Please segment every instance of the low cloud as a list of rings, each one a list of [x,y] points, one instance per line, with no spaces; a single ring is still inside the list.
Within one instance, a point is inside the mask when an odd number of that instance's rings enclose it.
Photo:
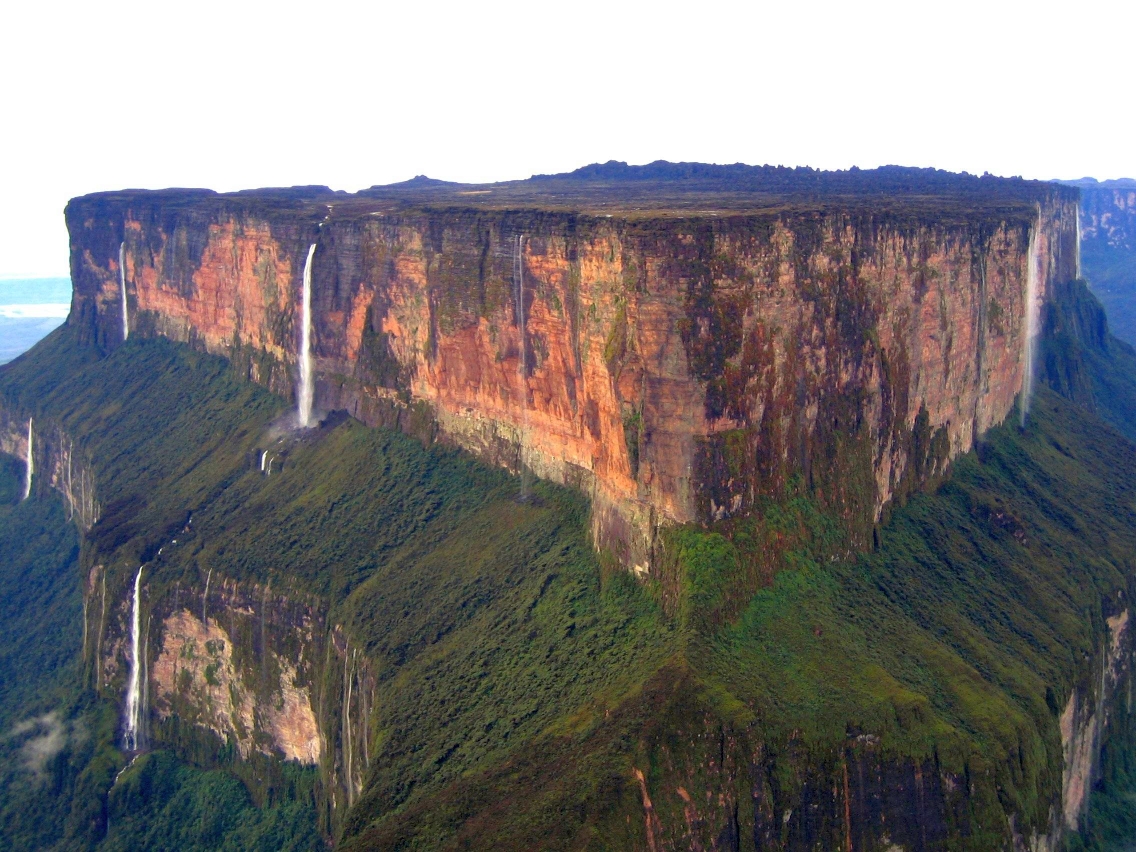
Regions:
[[[54,711],[17,724],[8,732],[7,739],[17,739],[30,735],[20,748],[21,763],[37,780],[44,780],[46,764],[63,749],[67,741],[67,730],[58,713]]]

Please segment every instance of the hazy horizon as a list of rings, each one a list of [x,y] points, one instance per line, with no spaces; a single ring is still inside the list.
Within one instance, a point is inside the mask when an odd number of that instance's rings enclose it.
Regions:
[[[43,277],[0,277],[0,364],[6,363],[24,352],[61,324],[69,313],[72,288],[71,278],[64,276],[47,276]]]

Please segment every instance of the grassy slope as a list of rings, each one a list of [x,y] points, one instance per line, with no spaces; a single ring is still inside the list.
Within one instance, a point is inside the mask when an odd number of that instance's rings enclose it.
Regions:
[[[562,489],[539,486],[537,503],[516,504],[516,482],[449,449],[424,449],[411,438],[346,422],[291,447],[276,473],[265,479],[250,462],[283,402],[233,377],[223,362],[161,341],[134,341],[101,361],[74,347],[65,330],[0,374],[0,391],[43,421],[57,419],[84,449],[98,477],[104,512],[84,561],[111,565],[108,595],[124,596],[138,558],[148,556],[193,514],[193,531],[146,569],[151,597],[177,584],[202,586],[206,574],[265,582],[313,597],[369,651],[380,673],[381,754],[371,785],[388,801],[398,802],[505,756],[517,745],[587,709],[621,697],[667,653],[671,631],[649,598],[621,572],[601,585],[598,565],[587,541],[584,502]],[[164,814],[172,791],[164,790],[151,804]],[[182,776],[163,771],[164,784]],[[123,776],[125,785],[144,765]],[[109,783],[112,764],[101,775]]]
[[[291,450],[280,473],[264,480],[249,462],[282,401],[236,379],[220,361],[159,341],[134,341],[102,361],[74,348],[63,330],[0,374],[0,393],[64,424],[89,453],[107,511],[91,537],[97,558],[117,567],[123,588],[139,555],[150,552],[193,511],[195,532],[153,569],[153,583],[199,582],[207,570],[317,595],[371,657],[380,675],[373,768],[346,828],[354,844],[434,848],[475,839],[475,845],[621,848],[642,835],[642,813],[631,767],[657,773],[670,729],[706,715],[751,744],[777,745],[792,736],[805,753],[827,760],[854,729],[878,734],[885,752],[900,759],[935,755],[945,768],[979,776],[972,817],[995,838],[1004,828],[1001,805],[1040,826],[1059,775],[1054,708],[1064,704],[1080,660],[1094,649],[1103,618],[1126,587],[1134,551],[1133,448],[1116,433],[1046,391],[1039,394],[1029,430],[997,429],[937,494],[917,496],[880,531],[880,549],[852,563],[830,561],[825,532],[831,525],[804,495],[768,510],[760,529],[678,530],[671,537],[685,604],[669,617],[626,575],[603,572],[588,547],[581,501],[560,489],[542,486],[538,505],[515,504],[516,483],[453,452],[347,422]],[[156,757],[124,775],[122,796],[136,795],[177,838],[184,797],[203,803],[228,784],[221,776],[199,777]],[[711,619],[750,545],[737,539],[741,533],[789,540],[786,571],[723,624]],[[246,808],[240,825],[259,832],[260,812]],[[791,772],[786,772],[783,806],[793,795]]]
[[[73,526],[68,525],[59,499],[20,501],[24,483],[24,462],[0,455],[0,620],[7,634],[0,646],[0,730],[24,720],[30,714],[51,709],[53,693],[77,673],[77,663],[81,645],[81,598],[77,580],[78,538]]]
[[[102,838],[108,814],[112,830],[101,847],[111,849],[320,848],[312,802],[256,809],[244,787],[224,773],[202,773],[185,766],[174,767],[160,752],[145,759],[105,796],[124,761],[115,747],[119,708],[80,690],[81,597],[77,539],[57,496],[48,493],[12,509],[0,504],[0,542],[5,596],[1,646],[15,652],[5,654],[2,672],[20,675],[21,695],[3,693],[5,718],[17,718],[8,711],[10,701],[20,700],[20,717],[55,709],[64,735],[64,746],[39,774],[28,772],[15,750],[46,727],[2,744],[11,759],[6,761],[4,818],[0,835],[10,848],[94,848]],[[261,422],[279,403],[262,397],[228,376],[222,365],[158,347],[145,357],[115,364],[73,347],[62,329],[41,346],[0,373],[5,394],[41,417],[50,414],[62,420],[89,452],[104,501],[136,510],[128,539],[121,523],[95,529],[96,547],[119,541],[128,553],[139,552],[156,532],[184,518],[185,501],[207,499],[237,460],[217,451],[226,444],[213,430],[239,431],[246,420]],[[10,468],[22,474],[22,464],[4,458],[0,502],[13,491]],[[233,845],[224,848],[215,842],[219,825],[232,830]]]
[[[851,730],[879,735],[882,752],[899,760],[934,758],[943,769],[979,779],[969,815],[974,831],[965,848],[988,848],[1004,838],[1004,809],[1041,828],[1060,783],[1060,749],[1056,720],[1087,654],[1092,655],[1117,595],[1125,597],[1136,551],[1136,456],[1126,439],[1043,390],[1025,436],[1012,427],[994,431],[979,453],[961,459],[950,482],[933,495],[918,495],[882,530],[879,550],[854,562],[821,564],[807,543],[791,553],[795,565],[754,598],[738,621],[709,631],[696,622],[680,628],[682,652],[607,716],[581,714],[570,731],[551,730],[503,764],[460,780],[365,828],[369,808],[378,816],[380,787],[358,807],[350,829],[362,832],[350,848],[460,848],[466,838],[498,848],[620,848],[643,818],[637,790],[628,783],[632,768],[682,761],[682,743],[667,742],[667,728],[685,726],[707,714],[751,748],[783,748],[790,739],[818,765],[841,753]],[[739,551],[726,536],[687,528],[674,536],[693,596],[713,599],[715,577],[729,583]],[[787,761],[780,807],[790,806],[801,782]],[[664,815],[668,804],[657,796],[654,805]],[[753,822],[742,813],[743,838]],[[748,794],[745,779],[737,791],[742,802]]]

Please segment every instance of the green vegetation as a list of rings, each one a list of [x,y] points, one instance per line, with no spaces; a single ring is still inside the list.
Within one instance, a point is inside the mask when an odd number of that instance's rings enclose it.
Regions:
[[[0,622],[4,627],[4,641],[0,643],[0,728],[6,729],[32,715],[52,709],[54,693],[77,673],[82,637],[82,610],[77,568],[79,542],[73,526],[67,525],[65,513],[58,499],[20,501],[23,492],[24,462],[0,455]]]
[[[1133,298],[1133,288],[1136,282],[1133,272],[1133,252],[1110,246],[1105,238],[1100,237],[1083,243],[1082,258],[1086,278],[1090,280],[1093,294],[1101,303],[1108,314],[1110,327],[1116,337],[1130,344],[1136,343],[1136,309]]]
[[[621,848],[644,843],[643,775],[661,826],[712,842],[725,825],[744,847],[799,838],[835,848],[843,834],[842,810],[803,823],[807,801],[830,801],[850,767],[955,780],[922,822],[939,849],[987,849],[1006,841],[1006,813],[1024,830],[1045,831],[1062,772],[1057,717],[1073,688],[1087,689],[1108,618],[1128,604],[1136,558],[1136,452],[1120,433],[1049,389],[1037,393],[1027,430],[996,428],[934,491],[915,491],[876,532],[872,553],[849,555],[844,521],[813,498],[804,477],[792,478],[748,518],[666,532],[653,580],[643,585],[603,564],[589,547],[586,503],[567,490],[539,483],[532,502],[517,503],[517,480],[448,449],[337,418],[300,438],[277,443],[270,426],[286,403],[241,379],[224,361],[167,342],[135,339],[101,359],[63,329],[0,373],[5,404],[67,431],[96,475],[103,514],[80,550],[57,500],[45,496],[16,506],[22,464],[5,459],[0,467],[0,536],[5,650],[25,636],[38,679],[0,684],[0,712],[8,728],[31,717],[39,725],[7,739],[3,837],[14,846],[182,849],[319,847],[317,826],[340,833],[344,848]],[[148,604],[156,611],[211,579],[257,584],[304,602],[365,655],[374,680],[368,768],[362,793],[346,816],[327,817],[329,772],[241,762],[229,744],[169,723],[153,731],[160,747],[127,769],[116,747],[117,694],[76,690],[81,630],[79,583],[90,567],[103,563],[118,601],[139,561],[147,561]],[[1050,383],[1087,404],[1112,389],[1100,413],[1123,425],[1132,380],[1124,351],[1086,345],[1081,314],[1053,318]],[[1129,728],[1117,727],[1105,752],[1106,792],[1096,795],[1083,843],[1095,851],[1128,828],[1123,804],[1136,753]],[[65,743],[35,772],[19,757],[30,738],[51,736]],[[942,439],[917,427],[911,438],[918,457],[939,469]],[[748,450],[743,432],[722,438],[721,464],[730,470]],[[258,451],[270,446],[279,458],[271,477],[259,473]],[[907,843],[898,812],[889,838]],[[334,748],[339,722],[324,720]],[[334,671],[319,673],[334,694]]]
[[[116,748],[118,707],[77,690],[81,675],[82,625],[78,537],[58,496],[48,491],[22,503],[23,463],[0,455],[0,674],[0,731],[0,840],[9,849],[228,849],[293,850],[322,848],[311,799],[261,808],[252,807],[247,789],[228,772],[201,772],[160,753],[144,758],[111,786],[124,760]],[[111,832],[102,840],[105,799],[108,789]]]
[[[702,747],[675,734],[706,717],[733,742],[741,765],[762,748],[793,748],[761,769],[780,781],[777,810],[793,805],[807,784],[808,768],[832,764],[861,732],[878,738],[877,753],[894,762],[930,760],[947,774],[974,779],[975,790],[947,848],[988,849],[1004,841],[1006,812],[1018,814],[1018,824],[1046,830],[1050,804],[1060,787],[1060,749],[1055,716],[1098,648],[1104,620],[1126,596],[1136,541],[1136,456],[1121,437],[1043,390],[1026,434],[1008,426],[992,433],[980,452],[959,461],[952,479],[935,494],[917,494],[881,531],[878,551],[851,562],[821,561],[832,526],[805,497],[768,509],[762,534],[796,538],[772,584],[755,595],[738,620],[715,626],[707,618],[731,591],[743,552],[741,531],[676,530],[671,538],[685,594],[674,622],[680,631],[668,663],[653,672],[641,668],[642,684],[611,712],[576,714],[495,767],[411,801],[407,808],[362,830],[356,849],[425,842],[427,837],[451,837],[456,849],[464,836],[502,848],[523,848],[535,837],[558,837],[550,848],[619,848],[627,816],[642,818],[637,791],[628,788],[630,768],[679,764],[679,773],[706,763]],[[355,810],[349,831],[360,828],[369,809],[379,810],[381,786]],[[753,776],[742,776],[728,793],[746,802]],[[682,823],[682,801],[673,797],[671,818]],[[753,833],[756,817],[741,813],[742,829]],[[664,814],[669,801],[658,795],[653,806]],[[448,694],[462,694],[453,679]]]
[[[345,421],[295,442],[273,445],[267,426],[284,407],[281,401],[237,379],[221,361],[163,341],[132,341],[103,360],[87,359],[64,331],[0,377],[7,397],[34,407],[38,419],[59,422],[83,449],[99,478],[103,517],[91,532],[84,563],[113,565],[108,584],[122,600],[138,559],[154,559],[158,545],[179,541],[146,569],[149,605],[204,584],[205,575],[261,583],[308,601],[348,628],[349,641],[365,650],[379,676],[376,744],[388,744],[376,761],[367,797],[395,803],[504,758],[516,747],[550,728],[574,726],[568,716],[603,712],[668,652],[670,629],[649,597],[622,572],[603,584],[587,537],[584,501],[562,489],[538,485],[535,501],[518,505],[516,480],[441,446],[426,450],[410,437]],[[180,751],[238,774],[258,799],[281,788],[265,789],[234,764],[223,743],[206,749],[197,737],[163,727],[157,736],[172,736]],[[229,789],[222,782],[184,781],[182,772],[163,772],[151,804],[163,815],[171,802],[204,790]],[[280,457],[272,477],[259,474],[256,449],[270,444]],[[172,824],[154,837],[182,837]]]
[[[219,770],[205,771],[189,768],[165,750],[142,756],[110,791],[108,802],[110,831],[99,847],[100,852],[128,852],[141,849],[174,852],[242,852],[248,850],[307,852],[324,848],[313,817],[314,799],[287,801],[270,808],[256,808],[243,784],[229,773]]]
[[[10,457],[0,456],[0,697],[0,823],[12,848],[37,848],[52,829],[52,821],[66,814],[65,803],[55,798],[69,767],[66,754],[62,754],[71,738],[64,701],[69,683],[79,671],[81,643],[81,606],[77,571],[78,539],[57,499],[19,501],[23,491],[24,464]]]

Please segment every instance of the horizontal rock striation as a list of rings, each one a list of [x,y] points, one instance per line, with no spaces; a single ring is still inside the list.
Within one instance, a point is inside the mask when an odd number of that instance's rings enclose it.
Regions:
[[[1023,384],[1028,278],[1034,242],[1038,299],[1076,275],[1076,189],[911,170],[845,173],[830,186],[783,169],[649,182],[600,174],[477,187],[420,182],[345,195],[319,189],[220,195],[199,191],[132,192],[81,197],[68,205],[75,296],[70,321],[105,348],[122,341],[122,274],[132,334],[163,335],[229,356],[254,380],[289,395],[296,385],[303,262],[313,242],[313,351],[317,409],[344,409],[365,422],[416,426],[428,412],[438,435],[495,463],[581,488],[592,496],[595,540],[642,573],[651,570],[656,530],[661,523],[708,522],[752,512],[766,496],[802,480],[847,522],[853,544],[863,545],[888,501],[931,478],[1009,413]]]

